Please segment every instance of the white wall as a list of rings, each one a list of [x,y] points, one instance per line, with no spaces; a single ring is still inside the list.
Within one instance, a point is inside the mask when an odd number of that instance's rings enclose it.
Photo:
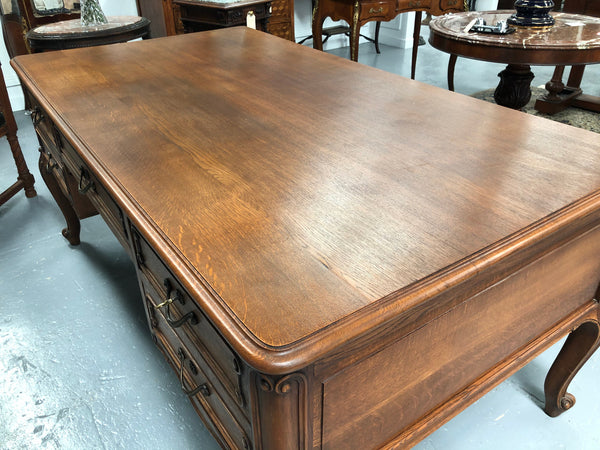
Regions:
[[[0,61],[2,65],[2,71],[4,75],[13,111],[18,111],[24,109],[24,103],[23,94],[17,76],[10,66],[9,61],[9,57],[3,40],[0,40]],[[135,0],[100,0],[100,4],[105,14],[110,16],[119,15],[138,15]]]

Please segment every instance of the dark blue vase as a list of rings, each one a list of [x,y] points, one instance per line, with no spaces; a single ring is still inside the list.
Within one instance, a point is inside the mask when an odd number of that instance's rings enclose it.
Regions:
[[[549,14],[554,6],[554,2],[551,0],[516,0],[514,4],[516,11],[507,21],[510,24],[520,26],[538,27],[551,26],[554,24],[554,18]]]

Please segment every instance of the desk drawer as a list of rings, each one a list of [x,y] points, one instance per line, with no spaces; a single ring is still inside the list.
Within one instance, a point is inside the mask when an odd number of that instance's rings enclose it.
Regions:
[[[157,316],[161,317],[172,329],[178,338],[197,351],[197,358],[203,360],[206,364],[208,374],[215,384],[221,385],[223,390],[229,396],[235,400],[237,407],[241,408],[248,414],[246,397],[243,392],[242,385],[242,379],[244,367],[241,361],[212,325],[190,296],[161,261],[145,240],[135,231],[133,235],[137,261],[141,274],[140,278],[144,296],[153,306]]]
[[[70,143],[61,134],[60,142],[64,164],[73,175],[75,179],[78,193],[87,197],[91,202],[120,242],[123,247],[129,252],[131,252],[125,218],[121,209],[110,196],[104,187],[90,171],[79,155]]]
[[[434,0],[399,0],[398,5],[398,11],[403,11],[428,10],[432,9],[432,5],[434,4]],[[437,4],[437,0],[436,1]]]
[[[463,11],[464,9],[464,4],[462,0],[440,0],[440,10],[443,11]]]
[[[194,407],[221,446],[226,449],[252,449],[250,438],[251,432],[250,424],[246,419],[237,417],[227,406],[223,398],[216,387],[207,375],[205,362],[200,359],[196,359],[193,349],[180,340],[161,314],[156,314],[152,298],[145,297],[146,307],[151,317],[153,336],[157,345],[179,377],[182,389],[189,397]]]
[[[390,2],[376,2],[371,2],[361,3],[360,18],[363,19],[375,17],[384,18],[390,13]]]
[[[40,139],[45,150],[52,155],[55,160],[61,160],[60,149],[60,144],[59,133],[54,124],[32,96],[28,95],[29,102],[31,106],[31,116],[34,127]]]

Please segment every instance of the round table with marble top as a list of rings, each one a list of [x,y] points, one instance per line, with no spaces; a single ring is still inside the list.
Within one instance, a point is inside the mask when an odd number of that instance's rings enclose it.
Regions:
[[[448,79],[449,89],[453,90],[454,69],[457,56],[479,60],[507,64],[506,68],[499,75],[500,81],[493,96],[497,104],[520,110],[531,98],[530,83],[534,77],[530,65],[583,65],[600,63],[600,18],[574,14],[552,13],[556,23],[549,27],[517,27],[513,33],[501,35],[466,31],[467,25],[475,18],[482,17],[489,26],[508,18],[515,12],[510,10],[482,12],[474,11],[447,15],[436,18],[430,22],[430,36],[429,41],[432,46],[451,55],[448,70]],[[556,95],[563,87],[547,84],[548,96]]]
[[[125,42],[139,38],[145,39],[150,37],[150,22],[147,18],[136,16],[107,16],[108,23],[88,26],[83,26],[80,19],[74,19],[51,23],[39,26],[29,31],[26,36],[32,52],[39,52],[77,48]]]

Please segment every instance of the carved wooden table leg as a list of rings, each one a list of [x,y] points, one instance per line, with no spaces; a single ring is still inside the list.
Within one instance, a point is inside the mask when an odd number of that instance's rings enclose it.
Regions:
[[[562,80],[565,66],[557,66],[550,81],[546,83],[545,88],[549,92],[535,102],[535,109],[540,112],[550,114],[554,114],[563,110],[571,106],[574,102],[582,93],[581,87],[579,87],[585,66],[572,66],[567,87]]]
[[[353,17],[350,32],[350,60],[357,62],[358,60],[358,50],[360,34],[359,16],[360,14],[360,0],[355,0],[353,8]]]
[[[52,168],[51,159],[41,150],[39,161],[39,168],[42,178],[60,209],[67,223],[67,227],[62,230],[62,235],[68,240],[71,245],[78,245],[80,242],[80,221],[68,198],[63,193],[56,178],[52,172]]]
[[[544,410],[550,417],[556,417],[573,406],[575,402],[575,397],[566,391],[568,386],[578,371],[600,345],[600,327],[597,321],[590,320],[584,323],[571,332],[548,373],[546,378],[544,387],[545,393],[545,406]]]
[[[546,101],[557,102],[562,101],[558,94],[563,90],[565,86],[562,80],[563,75],[565,67],[566,66],[562,65],[556,67],[552,77],[550,81],[546,83],[545,87],[548,93],[545,97]]]
[[[528,103],[531,97],[531,91],[530,84],[534,77],[529,65],[523,65],[509,64],[503,71],[498,74],[500,81],[498,86],[494,94],[494,98],[497,104],[514,109],[520,109]]]
[[[453,54],[450,54],[449,62],[448,67],[447,78],[448,84],[448,88],[450,91],[454,91],[454,76],[455,68],[457,60],[457,55]]]
[[[411,79],[415,79],[416,70],[416,66],[418,51],[418,44],[420,35],[421,25],[421,12],[415,12],[415,18],[413,36],[412,61],[411,59]]]

